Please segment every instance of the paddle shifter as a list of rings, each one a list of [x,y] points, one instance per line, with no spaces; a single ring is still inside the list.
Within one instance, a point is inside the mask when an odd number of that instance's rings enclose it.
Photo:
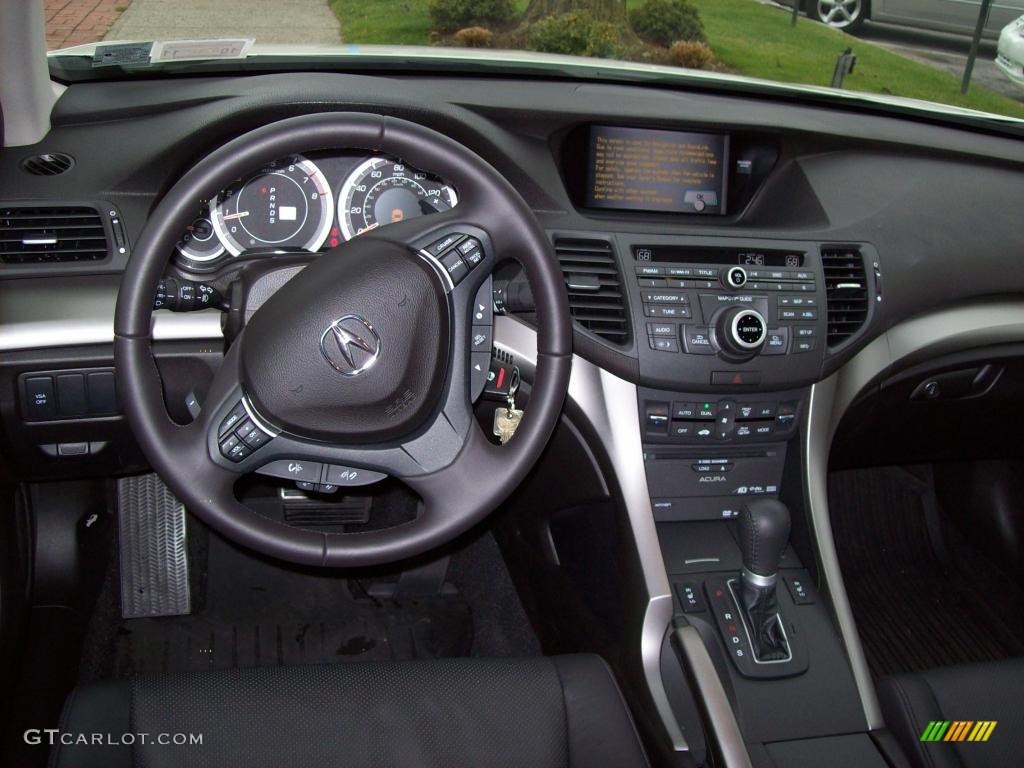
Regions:
[[[782,502],[771,498],[748,502],[741,510],[739,518],[739,539],[743,563],[739,600],[751,637],[755,657],[762,662],[785,659],[790,653],[778,614],[776,590],[780,560],[789,540],[790,530],[790,512]]]

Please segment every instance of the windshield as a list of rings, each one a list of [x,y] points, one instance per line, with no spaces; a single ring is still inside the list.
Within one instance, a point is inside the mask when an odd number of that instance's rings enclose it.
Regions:
[[[918,100],[951,113],[966,109],[1024,120],[1024,0],[783,0],[779,3],[768,0],[178,0],[124,0],[93,2],[45,0],[48,48],[79,57],[91,76],[123,76],[133,70],[189,63],[192,68],[215,64],[217,71],[248,68],[265,57],[288,57],[290,61],[334,59],[339,70],[361,57],[386,55],[374,46],[402,46],[409,55],[476,65],[540,66],[562,61],[554,55],[578,57],[599,69],[658,79],[678,75],[733,79],[737,76],[849,94],[868,94]],[[218,44],[182,42],[223,38]]]

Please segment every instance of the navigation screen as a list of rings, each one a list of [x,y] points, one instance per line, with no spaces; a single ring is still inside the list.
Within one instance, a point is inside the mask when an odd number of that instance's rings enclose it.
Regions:
[[[727,137],[723,135],[591,125],[587,175],[586,204],[590,207],[668,213],[725,214],[725,174],[728,148]]]

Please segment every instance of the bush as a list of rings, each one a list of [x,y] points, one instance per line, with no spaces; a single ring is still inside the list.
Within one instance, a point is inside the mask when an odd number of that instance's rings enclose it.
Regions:
[[[706,42],[702,23],[696,9],[686,0],[647,0],[643,5],[630,11],[629,20],[634,30],[641,38],[658,45],[667,46],[676,41]]]
[[[515,14],[514,0],[429,0],[429,13],[434,29],[441,32],[450,32],[469,27],[485,25],[500,25],[509,22]]]
[[[701,42],[680,40],[672,44],[668,52],[668,59],[675,66],[694,69],[707,69],[714,61],[714,55],[712,51],[705,43]]]
[[[580,56],[617,57],[621,49],[620,32],[613,23],[595,20],[588,13],[580,12],[546,17],[531,25],[528,31],[528,47],[536,51]]]
[[[492,46],[494,35],[490,30],[477,26],[462,29],[455,33],[454,38],[457,43],[463,47],[478,48],[488,48]]]

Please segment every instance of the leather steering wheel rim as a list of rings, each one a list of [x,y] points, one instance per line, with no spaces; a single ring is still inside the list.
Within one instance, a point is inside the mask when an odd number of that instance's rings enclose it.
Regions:
[[[562,276],[547,236],[520,195],[492,166],[466,147],[433,130],[405,120],[365,113],[321,113],[282,120],[246,133],[203,158],[172,187],[154,209],[134,249],[122,279],[116,307],[114,349],[117,381],[124,410],[139,444],[150,463],[189,510],[228,539],[266,555],[301,564],[337,567],[358,567],[393,562],[418,555],[451,540],[483,519],[517,487],[543,452],[560,415],[568,386],[572,348],[571,320]],[[512,442],[500,447],[492,445],[473,419],[466,385],[468,350],[465,346],[471,306],[454,286],[448,298],[454,317],[445,391],[436,421],[460,439],[450,438],[451,461],[441,466],[405,461],[420,435],[399,446],[361,446],[356,454],[346,446],[321,445],[288,436],[281,444],[308,448],[310,456],[365,456],[368,468],[404,468],[394,474],[418,493],[424,502],[415,521],[387,529],[356,533],[329,533],[293,527],[254,512],[236,499],[232,488],[240,475],[215,457],[217,423],[239,391],[239,349],[246,343],[244,331],[228,352],[195,422],[178,426],[167,413],[152,349],[153,298],[175,243],[193,215],[196,201],[228,185],[235,178],[282,157],[330,148],[358,149],[391,155],[443,177],[459,191],[460,204],[451,211],[394,224],[361,238],[361,249],[401,245],[414,260],[419,244],[450,231],[477,231],[488,245],[487,272],[500,259],[513,257],[522,264],[537,305],[537,360],[528,409]],[[314,258],[310,271],[323,259],[346,257],[344,246]],[[482,269],[472,285],[479,285],[486,276]]]

